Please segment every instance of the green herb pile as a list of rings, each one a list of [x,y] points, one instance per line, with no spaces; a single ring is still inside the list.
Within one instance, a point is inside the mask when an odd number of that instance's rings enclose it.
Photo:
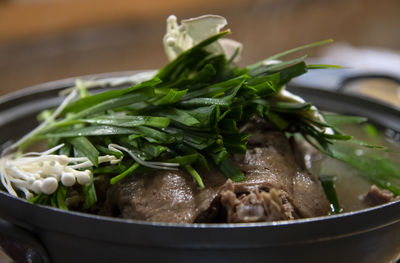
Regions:
[[[305,73],[310,69],[336,67],[327,65],[306,65],[304,56],[287,61],[278,61],[272,64],[261,62],[242,68],[237,68],[232,62],[235,57],[227,58],[223,55],[214,55],[207,51],[206,47],[229,32],[225,31],[209,38],[183,53],[159,71],[152,79],[128,88],[108,91],[92,95],[84,87],[80,87],[80,98],[68,104],[56,120],[52,120],[21,144],[21,149],[39,140],[47,139],[50,147],[63,143],[64,147],[59,150],[57,154],[77,157],[86,156],[94,165],[93,176],[108,176],[111,184],[119,182],[124,178],[141,172],[162,169],[182,169],[194,178],[200,188],[205,187],[201,177],[197,171],[214,167],[233,181],[241,181],[246,179],[244,175],[232,162],[230,158],[234,154],[245,154],[248,135],[238,129],[255,115],[261,116],[289,135],[298,134],[324,153],[341,160],[357,165],[362,163],[348,155],[335,146],[337,140],[347,140],[352,139],[337,129],[334,120],[342,117],[335,115],[329,115],[326,122],[314,116],[319,113],[311,104],[284,100],[276,96],[291,79]],[[370,175],[368,169],[364,169],[371,181],[400,195],[400,186],[392,184],[388,188],[386,183],[398,177],[398,167],[387,167],[384,174]],[[33,197],[32,202],[65,208],[66,187],[61,185],[55,193],[48,196],[40,194]],[[96,192],[93,183],[82,185],[86,209],[90,207],[96,202]],[[118,165],[98,164],[98,157],[103,154],[114,155],[122,160]],[[267,60],[277,60],[288,54],[329,42],[328,40],[301,47],[272,56]],[[118,145],[130,151],[113,151],[108,145]],[[43,111],[39,117],[45,121],[52,111]],[[369,165],[377,165],[376,161]],[[355,118],[356,123],[361,118]],[[171,163],[179,164],[174,167]],[[331,133],[325,132],[329,128]]]

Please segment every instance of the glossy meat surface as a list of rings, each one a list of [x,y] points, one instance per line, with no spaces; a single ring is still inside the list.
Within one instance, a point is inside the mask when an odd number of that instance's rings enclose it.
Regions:
[[[250,140],[248,149],[245,155],[234,157],[235,164],[245,173],[246,181],[233,183],[215,170],[201,173],[206,189],[200,189],[188,173],[181,171],[159,171],[153,174],[133,175],[112,187],[107,194],[105,214],[120,217],[159,222],[191,223],[196,222],[250,222],[284,220],[327,215],[329,211],[329,204],[318,179],[305,170],[297,163],[290,144],[282,132],[269,132],[262,135],[261,141]]]

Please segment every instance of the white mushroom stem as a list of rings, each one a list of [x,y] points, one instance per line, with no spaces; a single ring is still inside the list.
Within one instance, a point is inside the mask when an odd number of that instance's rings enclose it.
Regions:
[[[15,189],[22,191],[27,199],[31,198],[33,193],[40,194],[38,193],[51,194],[57,190],[60,181],[64,186],[71,186],[77,183],[83,185],[89,183],[92,177],[92,172],[86,168],[94,167],[92,163],[87,157],[72,158],[64,155],[56,155],[51,153],[59,149],[64,145],[60,145],[41,153],[27,153],[17,158],[14,153],[0,158],[0,176],[2,184],[11,195],[17,196]],[[99,163],[109,162],[111,164],[116,164],[122,160],[112,155],[105,155],[98,158]],[[82,171],[81,169],[87,169]]]
[[[52,148],[47,150],[48,151],[40,152],[31,152],[25,153],[21,156],[24,157],[33,156],[37,156],[48,155],[53,153],[57,151],[63,147],[64,147],[64,143],[60,144]]]

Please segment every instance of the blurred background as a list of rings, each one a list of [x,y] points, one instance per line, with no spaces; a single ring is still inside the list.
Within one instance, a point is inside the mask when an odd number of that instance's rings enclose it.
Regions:
[[[329,62],[351,67],[357,60],[356,66],[388,70],[400,75],[400,0],[332,0],[328,1],[306,0],[201,0],[196,1],[174,0],[161,1],[157,0],[136,1],[112,0],[0,0],[0,95],[19,89],[40,83],[64,78],[96,73],[143,69],[156,69],[167,63],[162,44],[162,40],[165,30],[165,21],[169,14],[175,14],[180,19],[193,17],[205,14],[218,14],[226,17],[233,32],[229,37],[244,43],[241,65],[257,61],[270,55],[290,48],[324,39],[333,38],[336,43],[328,47],[316,49],[311,55],[315,57],[328,57]],[[371,48],[376,51],[371,58],[369,52]],[[400,102],[399,98],[395,98],[395,103]]]

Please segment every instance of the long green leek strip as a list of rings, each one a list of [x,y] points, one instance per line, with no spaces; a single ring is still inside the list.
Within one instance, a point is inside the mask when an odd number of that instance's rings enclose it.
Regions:
[[[328,122],[323,121],[320,113],[309,103],[291,102],[278,95],[287,82],[313,68],[333,68],[337,66],[321,65],[307,65],[304,60],[308,56],[301,56],[291,60],[268,63],[262,61],[241,69],[235,66],[222,55],[214,55],[207,51],[207,46],[229,33],[225,31],[209,38],[183,53],[159,71],[154,78],[132,87],[91,95],[80,85],[79,90],[82,97],[66,105],[56,119],[52,119],[21,144],[21,149],[40,139],[47,138],[51,144],[64,143],[65,145],[59,152],[77,156],[86,155],[93,164],[97,166],[99,153],[111,154],[122,160],[118,165],[106,163],[99,165],[93,171],[94,177],[102,173],[110,176],[112,185],[129,175],[158,168],[167,169],[185,169],[201,187],[205,187],[203,181],[196,169],[208,169],[212,166],[220,170],[226,177],[236,181],[245,180],[245,176],[231,161],[232,154],[245,154],[247,141],[249,135],[240,131],[239,127],[249,121],[254,115],[258,115],[275,124],[277,128],[289,134],[300,134],[317,148],[333,157],[352,164],[363,171],[363,162],[334,147],[337,140],[348,140],[352,138],[344,134],[337,128],[336,124],[365,121],[357,117],[343,117],[335,115],[326,115]],[[394,179],[394,171],[399,171],[398,167],[384,169],[385,174],[369,173],[367,178],[399,195],[399,184]],[[88,208],[96,202],[96,196],[93,184],[84,187],[85,207]],[[270,57],[270,59],[282,59],[284,55],[330,42],[331,39],[296,48]],[[33,201],[39,203],[48,203],[48,199],[41,197],[34,197]],[[62,191],[53,202],[55,206],[62,205],[60,199],[63,195]],[[45,122],[49,112],[40,115]],[[124,149],[123,153],[117,149]]]
[[[138,163],[134,163],[133,165],[126,170],[120,174],[112,178],[111,177],[110,183],[113,184],[117,183],[118,182],[130,174],[134,171],[139,167],[139,165]]]
[[[331,205],[331,213],[333,214],[337,214],[341,212],[342,211],[337,195],[334,182],[335,180],[334,176],[326,175],[321,175],[320,178],[321,183],[327,198]]]
[[[204,188],[205,187],[203,182],[200,176],[194,168],[190,165],[185,165],[185,168],[188,173],[191,174],[194,179],[195,179],[198,184],[200,188]]]

